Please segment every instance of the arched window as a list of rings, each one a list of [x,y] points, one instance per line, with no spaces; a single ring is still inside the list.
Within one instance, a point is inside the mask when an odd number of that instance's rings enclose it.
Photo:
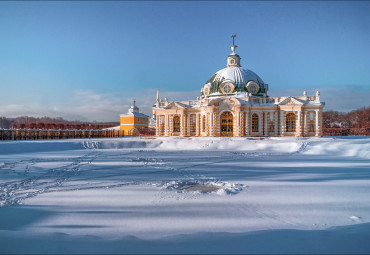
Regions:
[[[203,115],[202,120],[202,132],[206,132],[206,117],[207,116]]]
[[[292,113],[288,113],[286,117],[286,132],[295,132],[296,130],[296,119],[295,114],[291,112]]]
[[[233,135],[233,116],[231,112],[226,111],[222,113],[220,117],[220,135],[223,136],[227,136],[232,137]]]
[[[180,118],[179,116],[175,116],[173,119],[173,132],[180,132]]]
[[[255,112],[252,116],[252,132],[258,132],[259,128],[259,117]]]

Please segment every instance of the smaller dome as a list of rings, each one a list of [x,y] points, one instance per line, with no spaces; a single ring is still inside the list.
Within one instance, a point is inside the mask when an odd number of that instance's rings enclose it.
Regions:
[[[238,85],[246,85],[248,81],[253,81],[257,82],[260,86],[264,86],[264,83],[260,77],[257,74],[250,70],[240,67],[227,67],[216,72],[213,82],[222,82],[222,81],[235,83],[233,84]]]
[[[136,103],[136,101],[134,100],[132,105],[131,106],[128,111],[128,113],[138,113],[139,112],[139,108],[135,105]]]
[[[219,96],[223,94],[234,95],[238,92],[244,92],[262,96],[267,92],[266,86],[262,79],[258,75],[252,71],[241,67],[227,67],[216,72],[207,82],[202,91],[204,96]],[[226,90],[222,88],[228,86]]]
[[[243,92],[251,94],[255,96],[262,96],[267,94],[268,87],[258,75],[252,71],[241,67],[240,63],[240,59],[239,55],[235,53],[236,45],[231,45],[232,53],[228,56],[227,61],[227,67],[216,72],[205,84],[202,89],[202,96],[209,97],[215,96],[230,95],[235,95],[238,93]]]

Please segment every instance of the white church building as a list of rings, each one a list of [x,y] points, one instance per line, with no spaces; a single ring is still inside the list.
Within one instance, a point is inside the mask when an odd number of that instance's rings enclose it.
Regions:
[[[304,91],[302,96],[268,97],[269,86],[254,72],[241,66],[240,57],[235,51],[237,47],[234,43],[234,34],[231,49],[231,53],[227,58],[226,68],[221,69],[211,76],[201,89],[201,95],[196,100],[180,101],[176,102],[160,99],[157,91],[157,99],[152,109],[156,122],[156,136],[227,136],[231,137],[252,136],[295,136],[299,137],[314,136],[322,136],[322,111],[325,103],[320,101],[320,94],[317,90],[316,95],[309,96]]]

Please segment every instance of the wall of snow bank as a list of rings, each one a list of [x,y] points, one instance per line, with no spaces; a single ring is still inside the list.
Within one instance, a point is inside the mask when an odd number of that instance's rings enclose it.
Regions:
[[[163,139],[162,142],[158,148],[165,150],[216,150],[239,151],[252,151],[281,152],[286,152],[290,153],[293,152],[298,151],[302,144],[294,140],[289,139],[285,140],[271,140],[269,139],[257,140],[250,138],[191,138],[189,139]]]
[[[52,151],[103,149],[143,149],[166,150],[215,150],[238,151],[273,153],[296,153],[322,155],[356,156],[369,159],[370,157],[370,138],[355,139],[341,138],[297,138],[293,137],[287,138],[255,138],[257,139],[243,137],[237,138],[225,138],[215,137],[199,138],[171,137],[147,139],[125,137],[125,138],[80,139],[68,140],[47,140],[25,141],[4,141],[0,142],[0,154],[29,153]]]
[[[162,137],[159,138],[148,139],[132,138],[95,139],[85,140],[84,145],[87,149],[145,149],[168,150],[216,150],[239,151],[259,151],[282,152],[286,152],[290,153],[299,151],[302,146],[303,142],[296,139],[279,139],[259,138],[255,139],[251,138],[222,138],[218,137],[210,138],[204,138],[168,137]]]
[[[370,158],[370,138],[364,138],[360,139],[356,138],[301,138],[291,137],[251,138],[242,137],[238,138],[229,138],[211,137],[203,138],[169,137],[163,137],[152,139],[126,138],[96,140],[97,144],[95,149],[145,149],[168,150],[215,150],[238,151],[274,153],[295,153],[323,155],[355,156],[363,158]]]
[[[363,158],[370,159],[370,138],[357,139],[339,138],[334,138],[328,141],[323,140],[323,141],[318,140],[309,142],[306,150],[301,153],[308,154],[324,155],[343,156],[355,156]]]

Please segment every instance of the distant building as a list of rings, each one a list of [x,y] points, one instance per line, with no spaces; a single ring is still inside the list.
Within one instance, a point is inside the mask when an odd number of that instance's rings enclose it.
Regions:
[[[130,136],[139,134],[139,130],[143,129],[148,128],[149,120],[149,116],[139,112],[139,108],[135,105],[135,99],[132,106],[131,106],[126,114],[121,114],[120,117],[120,130],[121,134]]]
[[[322,136],[322,111],[325,103],[320,101],[320,94],[317,90],[316,96],[307,96],[307,92],[303,92],[303,96],[270,97],[267,95],[268,85],[255,73],[240,66],[240,56],[235,53],[236,46],[233,37],[232,53],[228,56],[226,68],[218,71],[208,80],[201,90],[201,96],[194,100],[175,102],[160,99],[157,91],[157,99],[152,109],[153,116],[156,120],[156,136],[163,136]]]

